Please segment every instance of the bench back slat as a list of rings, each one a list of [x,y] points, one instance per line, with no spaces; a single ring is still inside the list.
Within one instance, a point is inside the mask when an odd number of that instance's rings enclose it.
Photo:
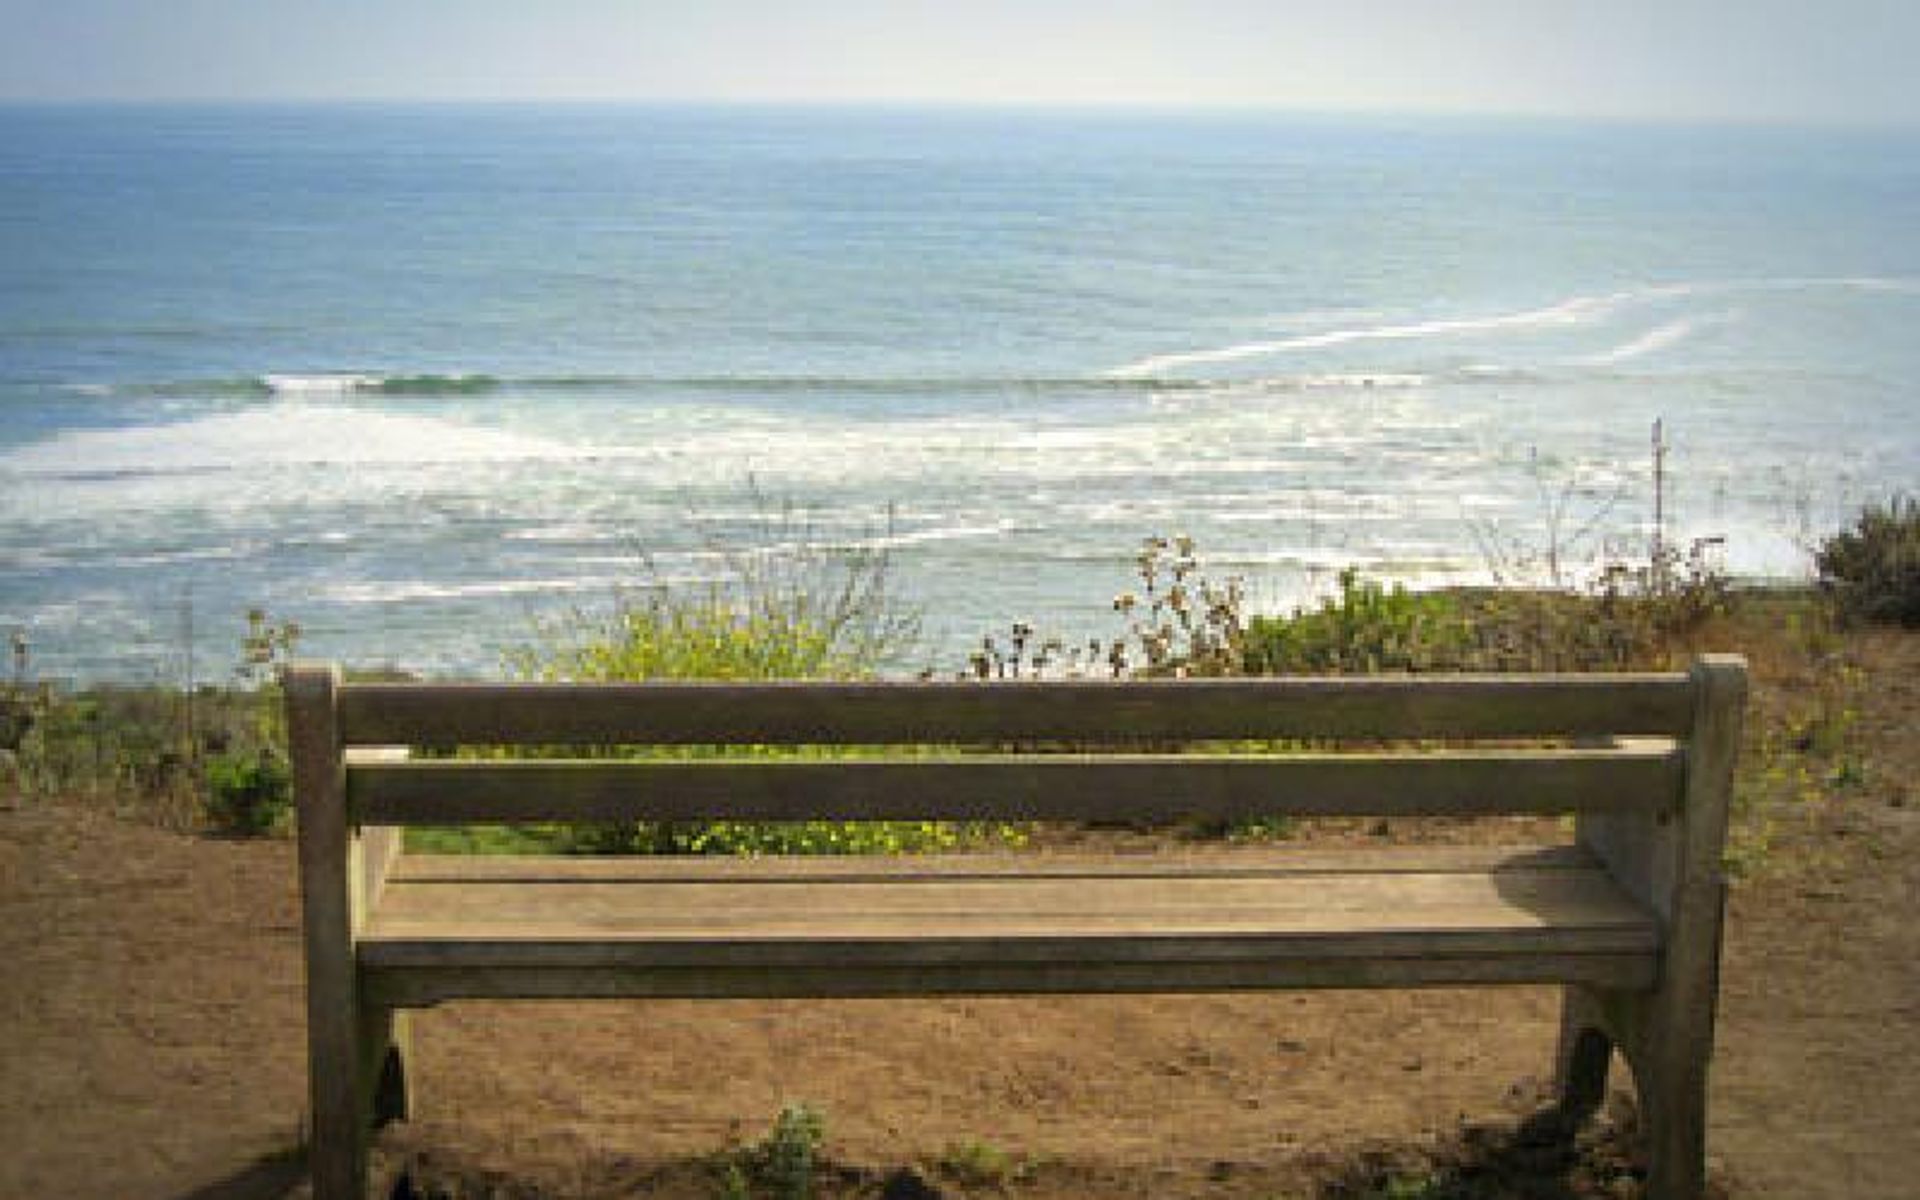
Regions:
[[[1694,707],[1692,683],[1683,673],[1631,675],[1094,681],[785,683],[487,684],[362,684],[343,687],[339,699],[340,730],[346,744],[375,745],[858,744],[1303,738],[1362,739],[1681,735],[1690,730]]]
[[[1442,815],[1654,811],[1678,805],[1686,756],[1671,743],[1622,749],[1282,755],[1070,755],[868,759],[602,760],[465,760],[349,765],[347,791],[354,818],[370,823],[425,823],[648,820],[1160,820],[1194,816],[1226,819],[1276,815]]]

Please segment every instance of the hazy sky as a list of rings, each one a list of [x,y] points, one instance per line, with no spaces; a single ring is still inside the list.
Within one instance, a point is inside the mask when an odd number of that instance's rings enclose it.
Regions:
[[[1920,0],[958,0],[135,0],[0,0],[0,99],[642,98],[1252,106],[1309,109],[1558,113],[1613,116],[1920,124]]]

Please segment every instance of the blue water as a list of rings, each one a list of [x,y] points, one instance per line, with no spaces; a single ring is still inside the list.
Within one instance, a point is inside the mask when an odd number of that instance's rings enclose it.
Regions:
[[[1111,634],[1136,545],[1149,533],[1192,533],[1215,574],[1242,574],[1258,607],[1283,608],[1309,597],[1346,563],[1424,586],[1528,573],[1512,554],[1585,529],[1570,558],[1643,548],[1651,526],[1649,427],[1666,422],[1670,537],[1724,536],[1726,565],[1745,574],[1803,575],[1805,541],[1863,499],[1920,484],[1920,134],[1477,121],[803,107],[0,107],[0,631],[25,631],[37,673],[88,678],[178,678],[189,604],[201,678],[231,662],[247,607],[300,620],[309,652],[438,671],[490,671],[543,612],[604,605],[622,584],[723,574],[737,549],[810,540],[890,548],[895,589],[925,613],[920,663],[955,668],[978,637],[1020,618],[1073,637]]]

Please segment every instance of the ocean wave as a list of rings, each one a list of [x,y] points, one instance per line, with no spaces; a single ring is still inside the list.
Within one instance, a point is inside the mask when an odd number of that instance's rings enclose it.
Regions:
[[[1170,372],[1360,343],[1413,341],[1464,335],[1494,334],[1577,327],[1600,323],[1631,307],[1706,295],[1827,290],[1920,296],[1920,279],[1900,276],[1811,276],[1674,282],[1570,297],[1541,307],[1511,312],[1348,327],[1147,356],[1107,370],[1107,377],[1167,379]],[[1696,324],[1664,341],[1655,341],[1643,354],[1686,335]]]
[[[291,401],[169,422],[113,429],[72,430],[0,454],[0,472],[77,481],[109,481],[131,477],[228,472],[265,467],[340,466],[419,466],[538,460],[577,460],[595,457],[593,450],[544,438],[436,418],[364,410],[317,402]]]
[[[1576,360],[1583,365],[1610,366],[1644,357],[1684,341],[1702,329],[1733,323],[1741,314],[1735,309],[1724,312],[1682,317],[1663,323],[1606,351]]]
[[[560,374],[548,375],[319,373],[286,374],[112,384],[79,381],[58,385],[63,391],[90,396],[147,396],[171,398],[339,399],[371,395],[427,397],[495,393],[572,393],[605,391],[916,395],[932,396],[1016,392],[1166,393],[1198,394],[1251,383],[1272,390],[1416,386],[1432,381],[1427,374],[1383,370],[1279,374],[1259,379],[1227,381],[1187,377],[1101,374],[928,376]]]
[[[1576,296],[1540,308],[1472,317],[1440,318],[1404,323],[1352,327],[1275,339],[1246,342],[1227,346],[1154,355],[1111,369],[1108,374],[1114,377],[1158,376],[1168,371],[1245,360],[1295,351],[1321,349],[1355,343],[1416,340],[1447,336],[1582,325],[1599,320],[1627,302],[1648,297],[1684,295],[1692,286],[1682,284],[1601,294]]]
[[[472,394],[493,391],[501,382],[491,375],[462,373],[373,374],[343,373],[339,374],[288,375],[272,374],[260,376],[259,381],[273,394],[336,394],[361,392],[408,395]]]
[[[585,373],[509,376],[481,373],[391,373],[339,371],[113,383],[79,381],[56,385],[63,391],[87,395],[202,397],[348,396],[358,394],[406,396],[470,395],[502,391],[518,392],[632,390],[889,393],[900,394],[1073,389],[1116,391],[1202,389],[1208,381],[1180,378],[1156,379],[1118,379],[1103,375],[1030,375],[888,376],[777,374],[662,375],[641,373]]]
[[[284,373],[111,383],[80,381],[57,385],[61,390],[80,395],[179,398],[258,398],[310,396],[339,397],[357,394],[414,395],[422,396],[475,394],[493,391],[504,383],[494,376],[477,373],[389,373],[358,371]]]

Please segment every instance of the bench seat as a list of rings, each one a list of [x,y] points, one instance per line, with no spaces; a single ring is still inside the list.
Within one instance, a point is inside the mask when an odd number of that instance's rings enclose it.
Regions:
[[[1657,922],[1581,847],[1513,849],[1420,847],[1361,851],[1264,850],[1206,854],[1081,857],[1051,854],[769,859],[399,857],[356,947],[368,999],[383,1005],[418,1006],[448,999],[496,996],[845,996],[1072,991],[1184,991],[1243,988],[1533,982],[1645,988],[1653,983],[1660,944]]]

